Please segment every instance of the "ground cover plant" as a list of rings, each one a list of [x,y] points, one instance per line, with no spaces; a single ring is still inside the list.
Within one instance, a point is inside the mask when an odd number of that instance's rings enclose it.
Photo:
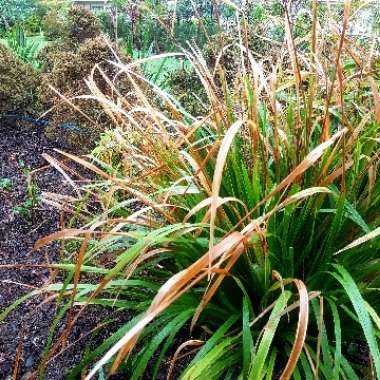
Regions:
[[[254,379],[375,378],[380,376],[379,319],[380,185],[378,176],[380,104],[377,85],[377,57],[372,44],[364,52],[346,32],[351,11],[347,0],[342,24],[320,25],[317,16],[317,4],[313,1],[311,32],[299,40],[294,39],[288,13],[284,12],[285,45],[280,50],[273,65],[264,65],[249,52],[243,16],[238,36],[230,47],[240,51],[232,80],[227,80],[222,51],[217,57],[214,70],[210,70],[198,48],[193,46],[182,53],[192,65],[207,95],[204,114],[195,119],[175,99],[154,85],[155,101],[145,96],[142,76],[134,67],[156,59],[152,56],[130,64],[114,63],[119,71],[117,75],[128,79],[138,100],[138,105],[120,91],[112,78],[103,77],[110,92],[101,91],[94,75],[88,80],[92,101],[98,101],[114,126],[103,138],[91,156],[85,158],[62,152],[63,157],[83,166],[98,177],[89,185],[81,187],[72,180],[73,171],[63,165],[59,167],[77,195],[65,209],[72,210],[65,229],[42,239],[35,245],[38,249],[53,240],[61,240],[64,259],[56,267],[68,271],[65,282],[52,285],[30,294],[47,293],[63,307],[50,331],[43,361],[34,377],[43,374],[45,366],[64,346],[64,342],[75,322],[90,303],[125,311],[134,310],[137,315],[99,346],[86,351],[81,364],[71,371],[67,378],[102,376],[119,370],[130,379],[156,378],[163,367],[170,378],[195,379]],[[57,333],[56,326],[66,313],[68,323],[65,331]],[[356,346],[366,352],[363,360],[355,350]],[[13,305],[1,314],[1,320],[17,305]]]

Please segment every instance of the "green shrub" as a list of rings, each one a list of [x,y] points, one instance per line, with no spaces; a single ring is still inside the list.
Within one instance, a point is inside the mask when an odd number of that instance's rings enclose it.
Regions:
[[[142,52],[151,51],[157,54],[163,52],[174,51],[178,50],[178,45],[187,48],[187,42],[196,43],[198,47],[203,47],[207,43],[207,39],[206,35],[213,35],[220,29],[215,19],[206,12],[202,17],[202,28],[200,22],[190,17],[185,17],[181,9],[184,5],[178,4],[176,16],[176,20],[173,30],[173,35],[169,35],[172,24],[172,15],[164,2],[146,2],[138,6],[134,5],[124,6],[119,3],[117,22],[117,36],[121,43],[128,44],[134,49]],[[115,40],[115,26],[110,11],[101,11],[96,14],[102,29],[113,40]],[[208,6],[201,9],[201,13],[206,10]],[[191,10],[190,14],[195,13]]]
[[[212,36],[216,34],[220,29],[215,19],[211,17],[203,17],[202,20],[193,19],[183,20],[179,20],[176,25],[174,31],[174,36],[176,41],[178,45],[184,47],[186,50],[188,47],[188,43],[196,44],[201,50],[208,42],[207,36]],[[203,26],[202,28],[200,23],[201,21]]]
[[[40,34],[43,29],[43,20],[46,15],[51,7],[52,6],[48,4],[40,1],[36,1],[36,6],[33,13],[27,18],[25,20],[22,24],[22,25],[29,34]]]
[[[307,36],[310,32],[312,25],[312,18],[310,14],[306,11],[302,12],[299,12],[294,22],[294,34],[295,38],[297,37],[301,38]]]
[[[115,33],[111,15],[110,12],[109,12],[105,10],[101,10],[101,11],[96,12],[96,16],[101,26],[102,31],[106,34],[113,40],[115,39]],[[123,17],[121,17],[120,24],[124,26],[126,23]],[[124,38],[128,37],[129,32],[125,37],[123,32],[120,36]]]
[[[34,13],[36,9],[36,2],[33,0],[1,0],[0,5],[0,31],[8,29],[16,24],[24,21]]]
[[[24,113],[35,113],[36,109],[38,109],[38,93],[37,89],[39,81],[39,76],[32,66],[23,62],[8,48],[0,42],[0,115],[7,113],[17,112]]]

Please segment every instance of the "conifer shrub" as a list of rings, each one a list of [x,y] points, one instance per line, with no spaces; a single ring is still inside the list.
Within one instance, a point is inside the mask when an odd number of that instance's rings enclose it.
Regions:
[[[95,38],[101,34],[101,24],[94,14],[94,13],[84,8],[76,6],[72,6],[66,13],[59,9],[53,8],[47,13],[43,20],[43,28],[47,38],[50,40],[54,41],[58,39],[70,41],[73,44],[79,44],[90,38]]]
[[[98,37],[101,33],[101,27],[99,22],[94,13],[86,9],[81,7],[73,6],[69,11],[67,17],[68,21],[67,36],[71,41],[78,44],[82,43],[86,40]]]
[[[77,98],[90,93],[85,79],[91,76],[101,92],[113,97],[108,84],[101,74],[102,72],[110,78],[115,76],[119,69],[108,61],[114,61],[115,57],[108,42],[103,36],[92,39],[87,39],[74,50],[59,50],[59,44],[45,51],[42,78],[41,102],[46,110],[50,110],[48,114],[49,122],[46,132],[49,137],[61,139],[71,149],[78,151],[86,151],[96,140],[105,129],[108,121],[106,116],[99,103],[87,98]],[[127,92],[130,87],[122,84],[122,80],[117,80],[121,90]],[[124,63],[129,60],[125,56]]]
[[[41,97],[41,102],[49,120],[49,124],[46,129],[47,135],[54,139],[58,138],[71,149],[79,151],[86,151],[94,142],[105,128],[107,119],[99,104],[89,99],[77,98],[86,95],[89,91],[85,80],[92,76],[101,91],[107,93],[107,83],[102,77],[101,70],[111,79],[120,69],[108,62],[116,60],[113,51],[117,51],[115,46],[111,47],[105,36],[101,32],[101,27],[95,15],[88,10],[73,5],[62,19],[58,12],[53,12],[45,18],[47,23],[51,17],[54,28],[51,30],[50,37],[55,39],[39,53],[38,58],[42,64]],[[120,83],[121,88],[126,88]]]
[[[50,9],[44,17],[42,21],[42,26],[45,36],[50,40],[54,40],[65,37],[67,34],[67,23],[64,17],[60,13],[57,9]]]
[[[32,66],[23,62],[9,49],[4,45],[0,43],[0,116],[9,113],[16,113],[31,114],[35,113],[38,108],[38,104],[37,87],[39,79],[38,73],[34,70]]]

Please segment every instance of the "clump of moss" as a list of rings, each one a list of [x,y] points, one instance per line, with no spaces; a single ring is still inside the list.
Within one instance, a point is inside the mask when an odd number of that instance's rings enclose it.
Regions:
[[[93,39],[87,39],[73,50],[60,51],[56,49],[46,52],[44,57],[45,63],[43,67],[41,101],[45,109],[51,109],[49,116],[49,125],[46,130],[49,137],[62,139],[71,149],[81,152],[90,149],[108,125],[108,120],[103,110],[97,101],[77,98],[90,92],[85,80],[91,75],[95,66],[99,65],[103,73],[112,80],[118,70],[110,61],[115,61],[115,57],[105,37],[101,36]],[[99,70],[94,70],[94,81],[101,92],[112,97],[112,90]],[[124,88],[127,92],[130,85],[125,81],[118,84],[118,88]],[[124,62],[128,59],[124,56]],[[119,77],[119,82],[123,81]],[[59,91],[60,95],[55,91]],[[64,98],[70,101],[65,101]]]
[[[13,113],[34,114],[38,108],[38,91],[37,91],[39,79],[38,74],[32,66],[23,62],[9,49],[0,42],[0,116],[9,113]]]

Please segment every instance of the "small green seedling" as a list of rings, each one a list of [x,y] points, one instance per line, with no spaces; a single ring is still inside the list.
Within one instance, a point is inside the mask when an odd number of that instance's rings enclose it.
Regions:
[[[35,210],[38,204],[38,193],[39,189],[37,184],[34,180],[31,174],[32,172],[32,168],[25,164],[25,162],[21,159],[19,159],[18,162],[19,167],[22,171],[26,181],[26,192],[29,198],[21,205],[19,205],[14,208],[14,213],[23,217],[28,218],[34,221],[35,217]]]
[[[12,188],[12,181],[10,179],[6,178],[0,178],[0,189],[3,190],[10,191]]]
[[[25,202],[19,205],[14,206],[12,210],[12,212],[16,215],[20,216],[25,219],[30,219],[33,207],[33,203],[32,200],[28,199]]]
[[[20,160],[19,158],[18,163],[19,168],[21,168],[21,169],[25,168],[25,163],[21,158]]]

